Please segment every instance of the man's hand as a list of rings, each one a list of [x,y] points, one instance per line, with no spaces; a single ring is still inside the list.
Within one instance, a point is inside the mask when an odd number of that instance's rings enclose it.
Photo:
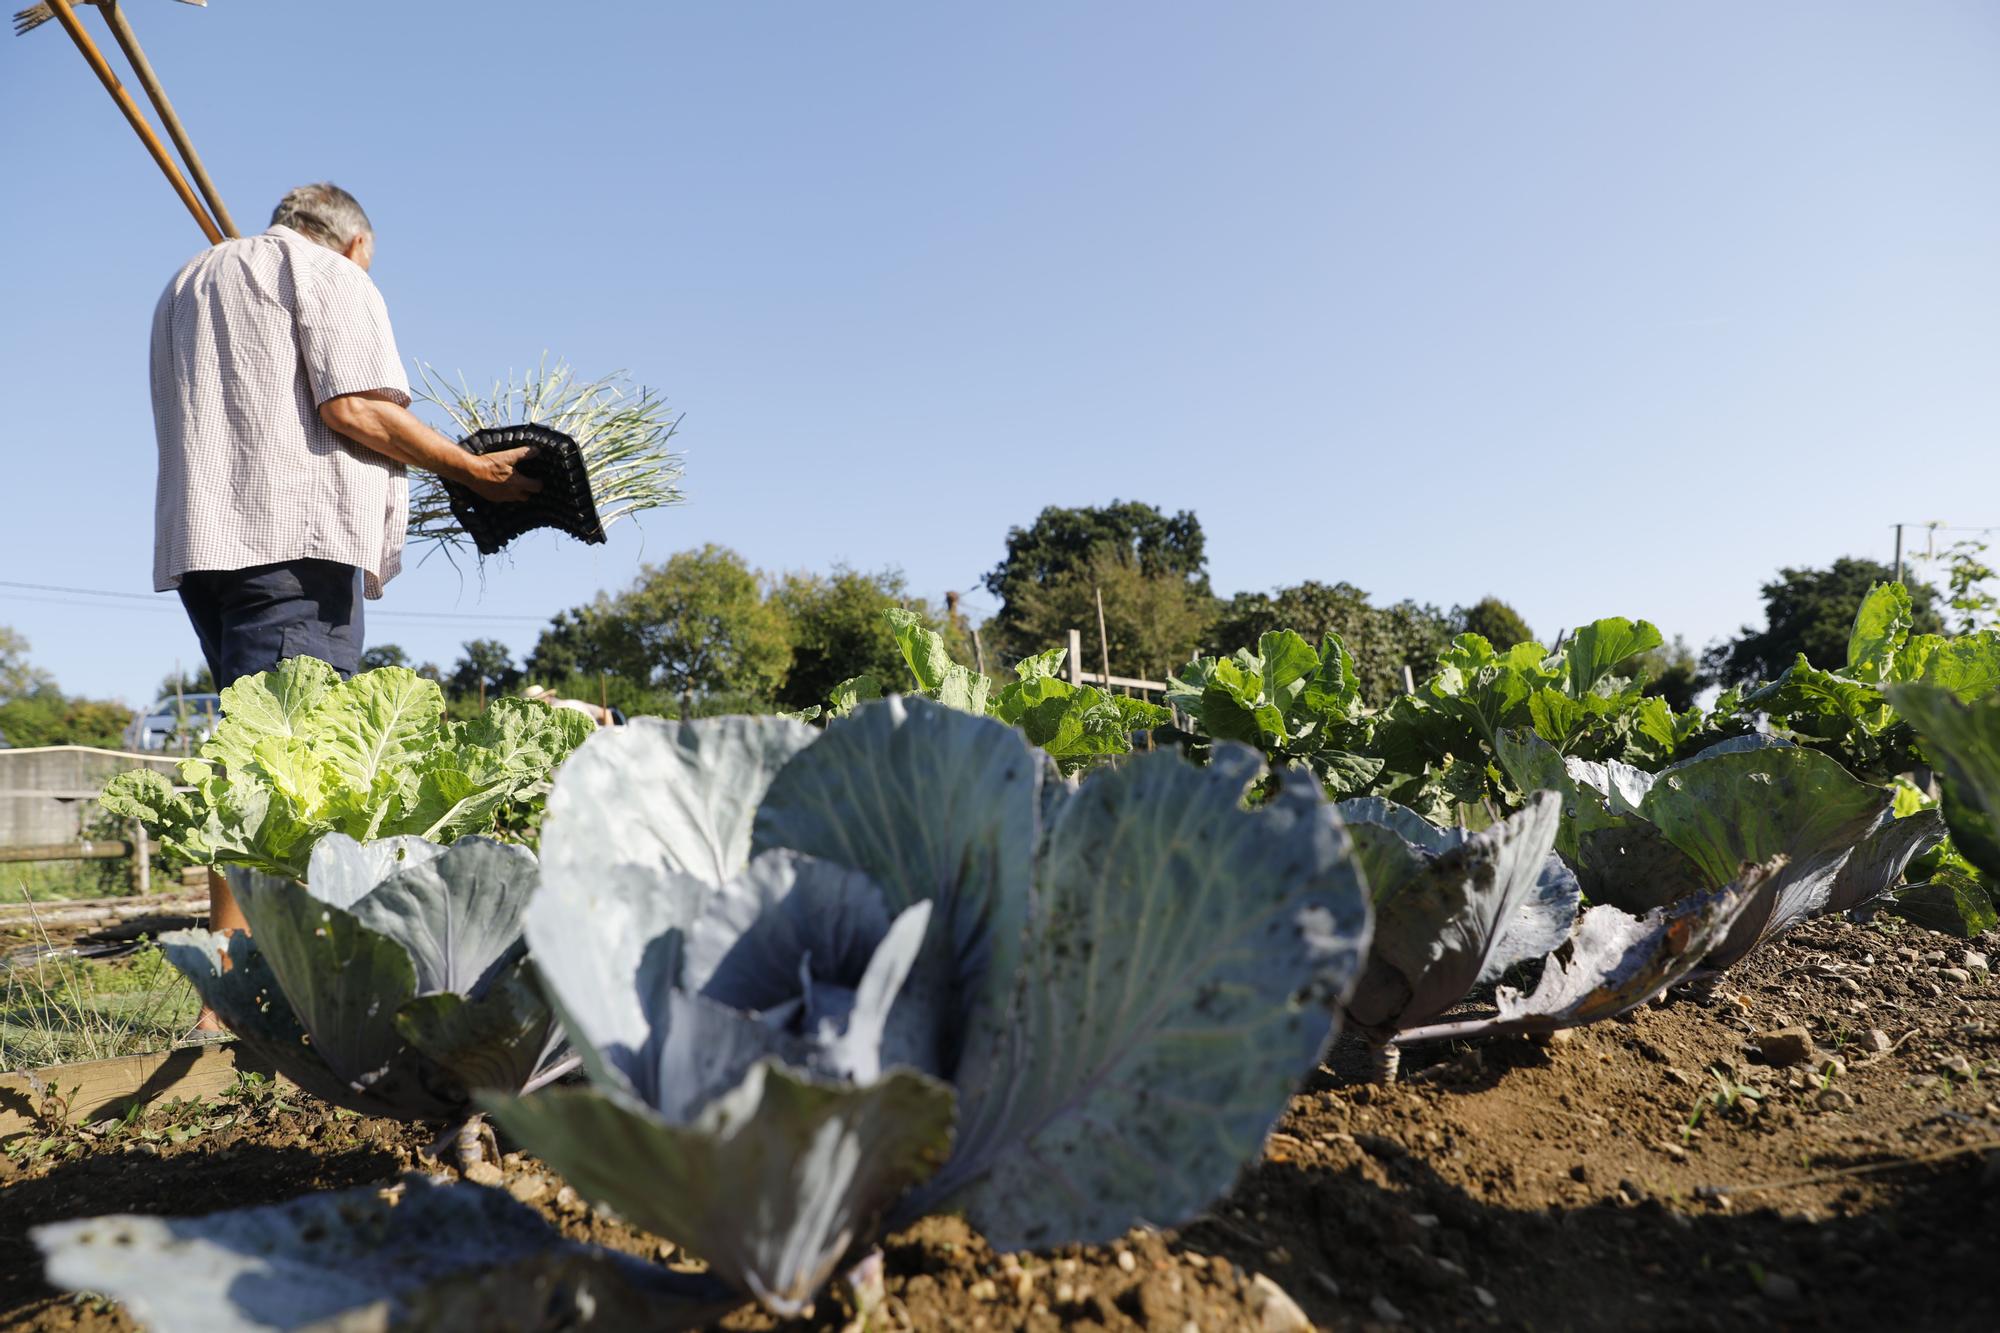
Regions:
[[[332,398],[319,407],[319,416],[330,429],[356,444],[407,465],[423,468],[467,487],[488,500],[518,503],[541,489],[541,483],[517,472],[517,465],[535,452],[533,445],[486,455],[476,455],[429,427],[392,396],[382,391],[366,391]]]
[[[472,475],[464,479],[467,487],[485,499],[497,502],[521,502],[542,489],[542,483],[517,470],[520,463],[535,454],[536,448],[532,445],[473,457],[470,461]]]

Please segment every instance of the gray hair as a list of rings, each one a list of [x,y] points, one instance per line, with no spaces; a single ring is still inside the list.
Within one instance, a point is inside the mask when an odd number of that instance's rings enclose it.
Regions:
[[[330,183],[318,183],[291,189],[273,212],[272,225],[284,225],[325,246],[344,253],[357,237],[373,234],[373,227],[359,203],[348,192]]]

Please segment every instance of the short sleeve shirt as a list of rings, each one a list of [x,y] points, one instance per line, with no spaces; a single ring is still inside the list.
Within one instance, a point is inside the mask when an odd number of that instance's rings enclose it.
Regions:
[[[151,342],[151,386],[158,450],[154,584],[158,592],[176,588],[187,571],[239,569],[309,557],[352,565],[365,573],[366,595],[374,599],[400,568],[409,504],[404,466],[344,439],[319,420],[318,406],[335,397],[366,391],[385,392],[407,407],[411,398],[383,299],[368,275],[349,259],[282,225],[260,235],[224,242],[191,260],[170,283],[155,309]]]

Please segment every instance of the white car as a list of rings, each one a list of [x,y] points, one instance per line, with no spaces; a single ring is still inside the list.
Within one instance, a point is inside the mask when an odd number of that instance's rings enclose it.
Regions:
[[[140,752],[179,750],[184,739],[191,750],[207,739],[215,729],[220,715],[220,696],[212,692],[167,697],[134,719],[125,732],[124,741],[129,751]]]

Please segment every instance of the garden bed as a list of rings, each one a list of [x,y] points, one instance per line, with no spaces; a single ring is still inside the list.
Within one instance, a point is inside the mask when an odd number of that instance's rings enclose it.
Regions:
[[[1720,1329],[1782,1327],[1989,1328],[2000,1322],[2000,1303],[1983,1260],[2000,1226],[2000,985],[1967,963],[1965,943],[1889,920],[1858,926],[1831,919],[1802,927],[1731,972],[1716,993],[1584,1029],[1544,1047],[1516,1039],[1412,1050],[1399,1087],[1368,1087],[1345,1050],[1296,1098],[1261,1162],[1206,1219],[1172,1234],[1138,1233],[1115,1245],[1000,1257],[953,1219],[928,1220],[886,1246],[891,1327],[1203,1330],[1285,1326],[1272,1283],[1322,1327]],[[0,1329],[132,1329],[121,1312],[50,1292],[24,1231],[35,1223],[114,1212],[193,1213],[393,1179],[416,1166],[430,1131],[332,1110],[308,1097],[250,1078],[217,1102],[163,1105],[133,1124],[59,1136],[46,1149],[0,1154]],[[497,1181],[575,1236],[676,1265],[686,1256],[588,1206],[533,1160],[510,1154]],[[832,1300],[791,1326],[745,1307],[722,1328],[839,1330],[849,1314]],[[1781,1044],[1755,1034],[1805,1027],[1817,1054],[1794,1065],[1766,1063]]]

